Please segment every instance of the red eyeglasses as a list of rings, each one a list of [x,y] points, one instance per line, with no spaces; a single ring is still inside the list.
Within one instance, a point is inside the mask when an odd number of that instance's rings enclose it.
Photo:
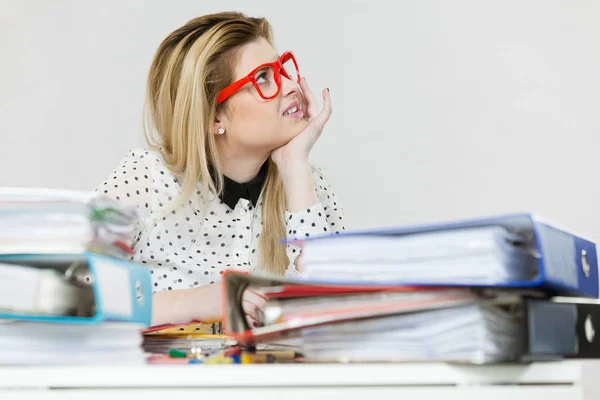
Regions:
[[[292,52],[284,52],[277,61],[260,65],[251,72],[245,77],[229,85],[220,92],[217,101],[217,105],[219,105],[243,87],[246,83],[251,82],[261,97],[266,100],[271,99],[277,96],[281,89],[281,75],[290,80],[300,83],[300,74],[296,60]]]

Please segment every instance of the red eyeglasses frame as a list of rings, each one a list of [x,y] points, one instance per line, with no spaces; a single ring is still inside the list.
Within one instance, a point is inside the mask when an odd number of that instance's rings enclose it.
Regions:
[[[283,64],[288,61],[292,60],[298,76],[296,83],[300,83],[301,78],[300,73],[296,59],[291,51],[287,51],[281,55],[277,61],[269,63],[262,64],[254,69],[246,76],[234,82],[223,89],[219,94],[217,100],[217,105],[219,105],[234,94],[249,82],[251,82],[261,97],[266,100],[272,99],[278,95],[281,90],[281,74],[288,79],[292,79],[284,69]],[[277,92],[272,96],[264,96],[259,88],[254,73],[266,67],[272,67],[275,72],[274,76],[275,82],[277,85]]]

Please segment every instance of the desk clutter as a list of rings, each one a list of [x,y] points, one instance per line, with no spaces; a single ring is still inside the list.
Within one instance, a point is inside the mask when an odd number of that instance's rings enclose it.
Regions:
[[[315,362],[379,362],[434,361],[481,364],[551,360],[567,358],[600,358],[597,330],[600,315],[598,266],[596,243],[540,219],[534,214],[519,214],[427,225],[354,232],[289,242],[303,251],[302,278],[291,280],[230,270],[223,275],[223,326],[193,321],[150,327],[152,304],[151,272],[146,266],[129,261],[132,250],[126,245],[134,232],[138,216],[134,208],[87,193],[52,190],[0,188],[0,365],[47,364],[225,364]],[[248,325],[241,299],[248,289],[266,298],[266,306],[259,314],[257,327]]]
[[[118,203],[85,193],[53,190],[19,189],[0,188],[0,364],[139,364],[145,362],[140,331],[149,324],[151,313],[151,280],[149,270],[145,267],[128,261],[131,250],[126,243],[133,231],[137,218],[136,210]]]

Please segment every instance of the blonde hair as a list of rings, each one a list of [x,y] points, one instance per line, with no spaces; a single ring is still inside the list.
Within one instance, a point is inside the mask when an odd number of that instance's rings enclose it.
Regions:
[[[195,18],[166,37],[160,45],[155,55],[149,72],[145,108],[144,130],[148,143],[159,151],[172,172],[183,179],[182,199],[186,201],[196,189],[198,181],[206,193],[221,194],[223,190],[223,176],[213,130],[216,116],[220,109],[216,106],[218,93],[233,81],[239,47],[262,37],[273,45],[271,26],[265,18],[251,18],[236,12],[225,12]],[[262,267],[270,274],[283,275],[289,262],[284,245],[280,244],[281,238],[285,237],[285,194],[277,166],[269,159],[268,173],[262,194],[262,232],[259,244],[259,254]],[[227,101],[218,107],[227,107]],[[213,167],[214,177],[210,174]]]

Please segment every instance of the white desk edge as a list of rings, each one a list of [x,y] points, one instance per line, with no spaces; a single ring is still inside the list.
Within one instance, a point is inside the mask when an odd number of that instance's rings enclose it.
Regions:
[[[0,367],[0,390],[14,389],[80,388],[97,387],[137,388],[180,387],[264,387],[335,386],[339,387],[366,386],[491,385],[551,385],[580,385],[585,379],[600,386],[600,360],[568,360],[559,362],[540,362],[527,365],[502,365],[478,366],[437,363],[358,364],[232,365],[110,366],[86,366],[34,367],[30,366]]]

